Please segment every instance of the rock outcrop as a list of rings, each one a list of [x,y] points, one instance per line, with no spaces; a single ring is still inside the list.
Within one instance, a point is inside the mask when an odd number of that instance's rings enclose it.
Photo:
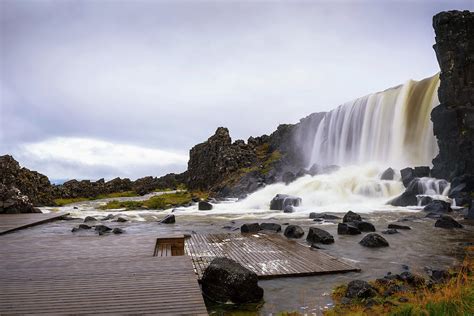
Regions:
[[[434,177],[450,180],[457,176],[468,174],[474,175],[474,122],[474,13],[467,11],[450,11],[439,13],[433,17],[433,25],[436,36],[436,43],[434,47],[441,71],[440,76],[440,86],[438,90],[440,105],[433,109],[431,115],[434,133],[438,140],[439,154],[433,161],[432,173]]]
[[[8,188],[15,188],[19,190],[21,194],[27,196],[29,202],[36,206],[53,205],[53,188],[48,178],[44,175],[20,166],[20,165],[11,155],[0,156],[0,182]]]
[[[257,275],[233,260],[226,258],[216,258],[209,265],[204,272],[201,282],[202,286],[202,290],[206,297],[216,302],[225,303],[230,302],[239,304],[246,303],[259,302],[263,297],[264,292],[262,288],[258,286],[258,282]]]
[[[1,183],[0,184],[0,214],[8,214],[31,213],[42,213],[39,209],[35,208],[27,196],[22,194],[18,189],[12,186],[9,187]]]

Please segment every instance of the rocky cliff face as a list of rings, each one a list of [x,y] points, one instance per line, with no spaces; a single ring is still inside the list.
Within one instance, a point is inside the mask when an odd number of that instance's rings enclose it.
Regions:
[[[219,127],[214,134],[206,141],[193,147],[190,151],[190,159],[188,163],[188,188],[192,190],[201,190],[210,191],[219,196],[230,196],[241,197],[256,190],[265,185],[280,181],[289,181],[306,173],[303,168],[307,164],[302,153],[305,149],[300,147],[300,144],[306,144],[302,140],[311,132],[316,120],[320,120],[322,116],[318,113],[303,119],[296,125],[286,124],[280,125],[270,136],[250,137],[247,142],[242,140],[232,141],[227,128]]]
[[[474,47],[474,13],[467,11],[451,11],[440,13],[434,16],[433,21],[436,37],[436,43],[434,47],[441,71],[440,76],[440,86],[438,92],[440,105],[433,110],[432,117],[434,133],[437,138],[439,147],[439,154],[433,161],[434,166],[432,172],[433,176],[450,180],[461,175],[469,174],[474,176]]]
[[[193,147],[190,151],[190,158],[188,164],[188,187],[193,190],[197,189],[202,190],[209,190],[216,184],[226,178],[231,174],[242,168],[249,167],[257,161],[257,156],[254,149],[261,141],[261,139],[252,138],[251,142],[248,144],[241,140],[237,140],[233,144],[227,128],[219,127],[214,134],[208,140]]]
[[[37,206],[49,205],[53,205],[53,188],[49,180],[46,176],[34,171],[28,170],[30,169],[20,167],[19,163],[11,156],[6,155],[4,156],[0,156],[0,182],[8,188],[15,188],[28,197],[30,202]]]

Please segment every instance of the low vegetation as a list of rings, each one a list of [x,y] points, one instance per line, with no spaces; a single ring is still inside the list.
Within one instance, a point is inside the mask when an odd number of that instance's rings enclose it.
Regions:
[[[113,198],[126,197],[130,197],[137,196],[137,194],[133,191],[128,191],[124,192],[120,192],[107,194],[102,194],[94,197],[86,198],[82,197],[76,198],[55,199],[54,201],[56,206],[63,206],[74,203],[86,201],[91,201],[100,199]]]
[[[167,193],[151,197],[150,199],[141,201],[123,201],[113,200],[102,206],[99,208],[104,210],[109,209],[124,209],[128,210],[141,209],[165,209],[178,206],[187,204],[191,202],[193,198],[207,199],[209,193],[197,191],[192,193],[187,191],[180,191],[173,193]]]
[[[342,300],[346,289],[346,285],[337,287],[333,293],[333,298],[336,303],[334,308],[324,313],[325,316],[345,315],[352,316],[379,315],[402,316],[463,316],[474,315],[474,259],[471,255],[466,258],[463,264],[458,271],[451,271],[452,278],[445,283],[435,284],[431,286],[423,285],[408,291],[396,292],[388,296],[381,295],[387,290],[387,287],[376,282],[371,282],[371,284],[377,291],[377,296],[367,299],[356,299],[347,304],[342,304]],[[468,248],[468,253],[474,253],[474,247]],[[403,286],[402,282],[398,285]]]

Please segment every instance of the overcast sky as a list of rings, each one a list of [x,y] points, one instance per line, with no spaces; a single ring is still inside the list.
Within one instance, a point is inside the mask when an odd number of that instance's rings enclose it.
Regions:
[[[0,154],[13,154],[22,165],[41,172],[53,179],[78,178],[111,178],[117,176],[137,177],[185,171],[190,147],[208,138],[218,126],[228,126],[234,139],[271,133],[279,123],[293,123],[313,112],[329,110],[346,101],[402,83],[410,79],[420,79],[439,72],[433,48],[434,34],[431,23],[433,14],[446,9],[474,9],[473,1],[273,1],[134,1],[1,0],[0,113]]]

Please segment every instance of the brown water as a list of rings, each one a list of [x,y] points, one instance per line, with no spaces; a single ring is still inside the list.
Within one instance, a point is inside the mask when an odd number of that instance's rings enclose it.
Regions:
[[[390,244],[389,248],[373,249],[362,247],[358,243],[364,235],[348,236],[337,235],[337,221],[318,223],[309,219],[293,218],[257,220],[242,220],[240,216],[231,215],[218,217],[187,215],[180,213],[176,216],[177,223],[169,225],[159,224],[155,221],[169,212],[150,211],[140,217],[140,221],[133,221],[125,223],[104,222],[107,226],[124,228],[127,234],[147,234],[154,235],[173,232],[188,233],[212,233],[233,231],[223,226],[230,226],[238,229],[244,222],[269,222],[299,224],[307,231],[308,226],[315,226],[325,229],[335,237],[335,243],[331,245],[320,245],[328,254],[349,262],[360,268],[362,272],[319,276],[275,279],[258,282],[265,290],[264,303],[257,308],[254,306],[223,309],[222,306],[209,305],[210,311],[215,314],[239,314],[246,311],[255,314],[268,315],[283,311],[296,311],[313,315],[321,315],[323,310],[331,306],[331,290],[337,285],[342,284],[354,279],[372,279],[383,276],[389,271],[396,273],[403,271],[403,265],[409,266],[411,271],[423,274],[426,266],[437,268],[447,268],[459,263],[463,255],[463,248],[467,242],[474,242],[474,226],[466,221],[461,221],[464,225],[464,229],[450,230],[435,228],[433,219],[424,218],[423,212],[380,212],[361,215],[374,224],[378,232],[386,229],[388,224],[406,216],[417,217],[417,219],[400,224],[411,226],[411,230],[400,230],[400,234],[384,235]],[[82,219],[58,221],[20,231],[14,234],[25,235],[70,235],[72,227],[82,223]],[[133,212],[120,212],[123,216],[132,215]],[[86,231],[78,234],[93,234],[93,232]],[[301,243],[308,246],[302,238]],[[104,217],[110,212],[103,212]]]

